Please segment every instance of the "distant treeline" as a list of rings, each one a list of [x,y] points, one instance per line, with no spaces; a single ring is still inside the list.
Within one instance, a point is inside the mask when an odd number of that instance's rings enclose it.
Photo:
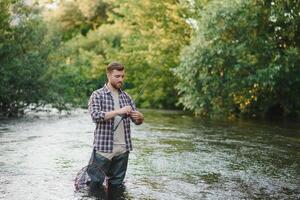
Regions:
[[[142,1],[130,0],[103,0],[59,1],[28,5],[19,0],[0,0],[0,114],[12,116],[22,114],[26,108],[36,109],[49,104],[61,110],[79,106],[85,107],[92,91],[102,86],[106,80],[105,67],[112,61],[122,62],[126,67],[126,89],[135,99],[149,78],[150,82],[139,99],[138,105],[145,108],[186,109],[199,115],[210,116],[263,116],[267,115],[296,116],[300,113],[300,4],[293,0],[274,1],[258,0],[185,0],[181,1],[169,0],[146,0]]]

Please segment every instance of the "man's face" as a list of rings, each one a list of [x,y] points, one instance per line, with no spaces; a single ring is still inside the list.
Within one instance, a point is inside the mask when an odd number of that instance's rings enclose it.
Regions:
[[[113,70],[113,71],[107,74],[108,80],[111,85],[116,89],[120,89],[122,87],[125,75],[125,70],[120,71],[116,70]]]

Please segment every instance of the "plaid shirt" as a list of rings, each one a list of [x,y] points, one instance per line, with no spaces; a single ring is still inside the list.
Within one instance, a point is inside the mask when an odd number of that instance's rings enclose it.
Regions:
[[[88,108],[92,119],[95,124],[96,122],[96,127],[94,133],[94,141],[93,145],[95,150],[100,152],[111,153],[113,149],[113,136],[114,118],[109,119],[104,121],[105,112],[114,111],[114,103],[113,98],[109,89],[105,86],[93,92],[89,100]],[[125,140],[126,144],[126,149],[131,152],[132,149],[132,145],[130,131],[130,118],[123,119]],[[131,106],[133,110],[136,110],[134,103],[130,97],[127,93],[120,89],[119,92],[119,98],[120,108],[127,106]]]

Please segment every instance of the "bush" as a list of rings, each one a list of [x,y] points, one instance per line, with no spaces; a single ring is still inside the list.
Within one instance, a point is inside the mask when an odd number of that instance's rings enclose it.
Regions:
[[[181,96],[179,101],[185,108],[193,111],[197,114],[206,115],[247,115],[254,116],[270,114],[281,115],[298,115],[300,110],[300,70],[299,66],[300,58],[299,46],[300,42],[300,5],[295,1],[267,1],[257,0],[253,1],[239,0],[224,0],[220,1],[210,1],[201,11],[200,17],[195,20],[196,27],[191,44],[183,51],[181,59],[181,65],[174,71],[180,80],[176,86]]]

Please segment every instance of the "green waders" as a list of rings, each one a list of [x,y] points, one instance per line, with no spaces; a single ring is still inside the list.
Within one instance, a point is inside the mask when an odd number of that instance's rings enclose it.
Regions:
[[[102,170],[99,170],[95,168],[88,169],[88,173],[91,178],[91,183],[88,185],[93,188],[101,188],[102,185],[105,179],[105,175],[110,178],[108,180],[109,187],[117,188],[119,187],[123,187],[123,182],[126,174],[127,166],[128,162],[129,152],[124,153],[114,157],[110,160],[100,155],[94,151],[93,152],[89,163],[93,162]]]

